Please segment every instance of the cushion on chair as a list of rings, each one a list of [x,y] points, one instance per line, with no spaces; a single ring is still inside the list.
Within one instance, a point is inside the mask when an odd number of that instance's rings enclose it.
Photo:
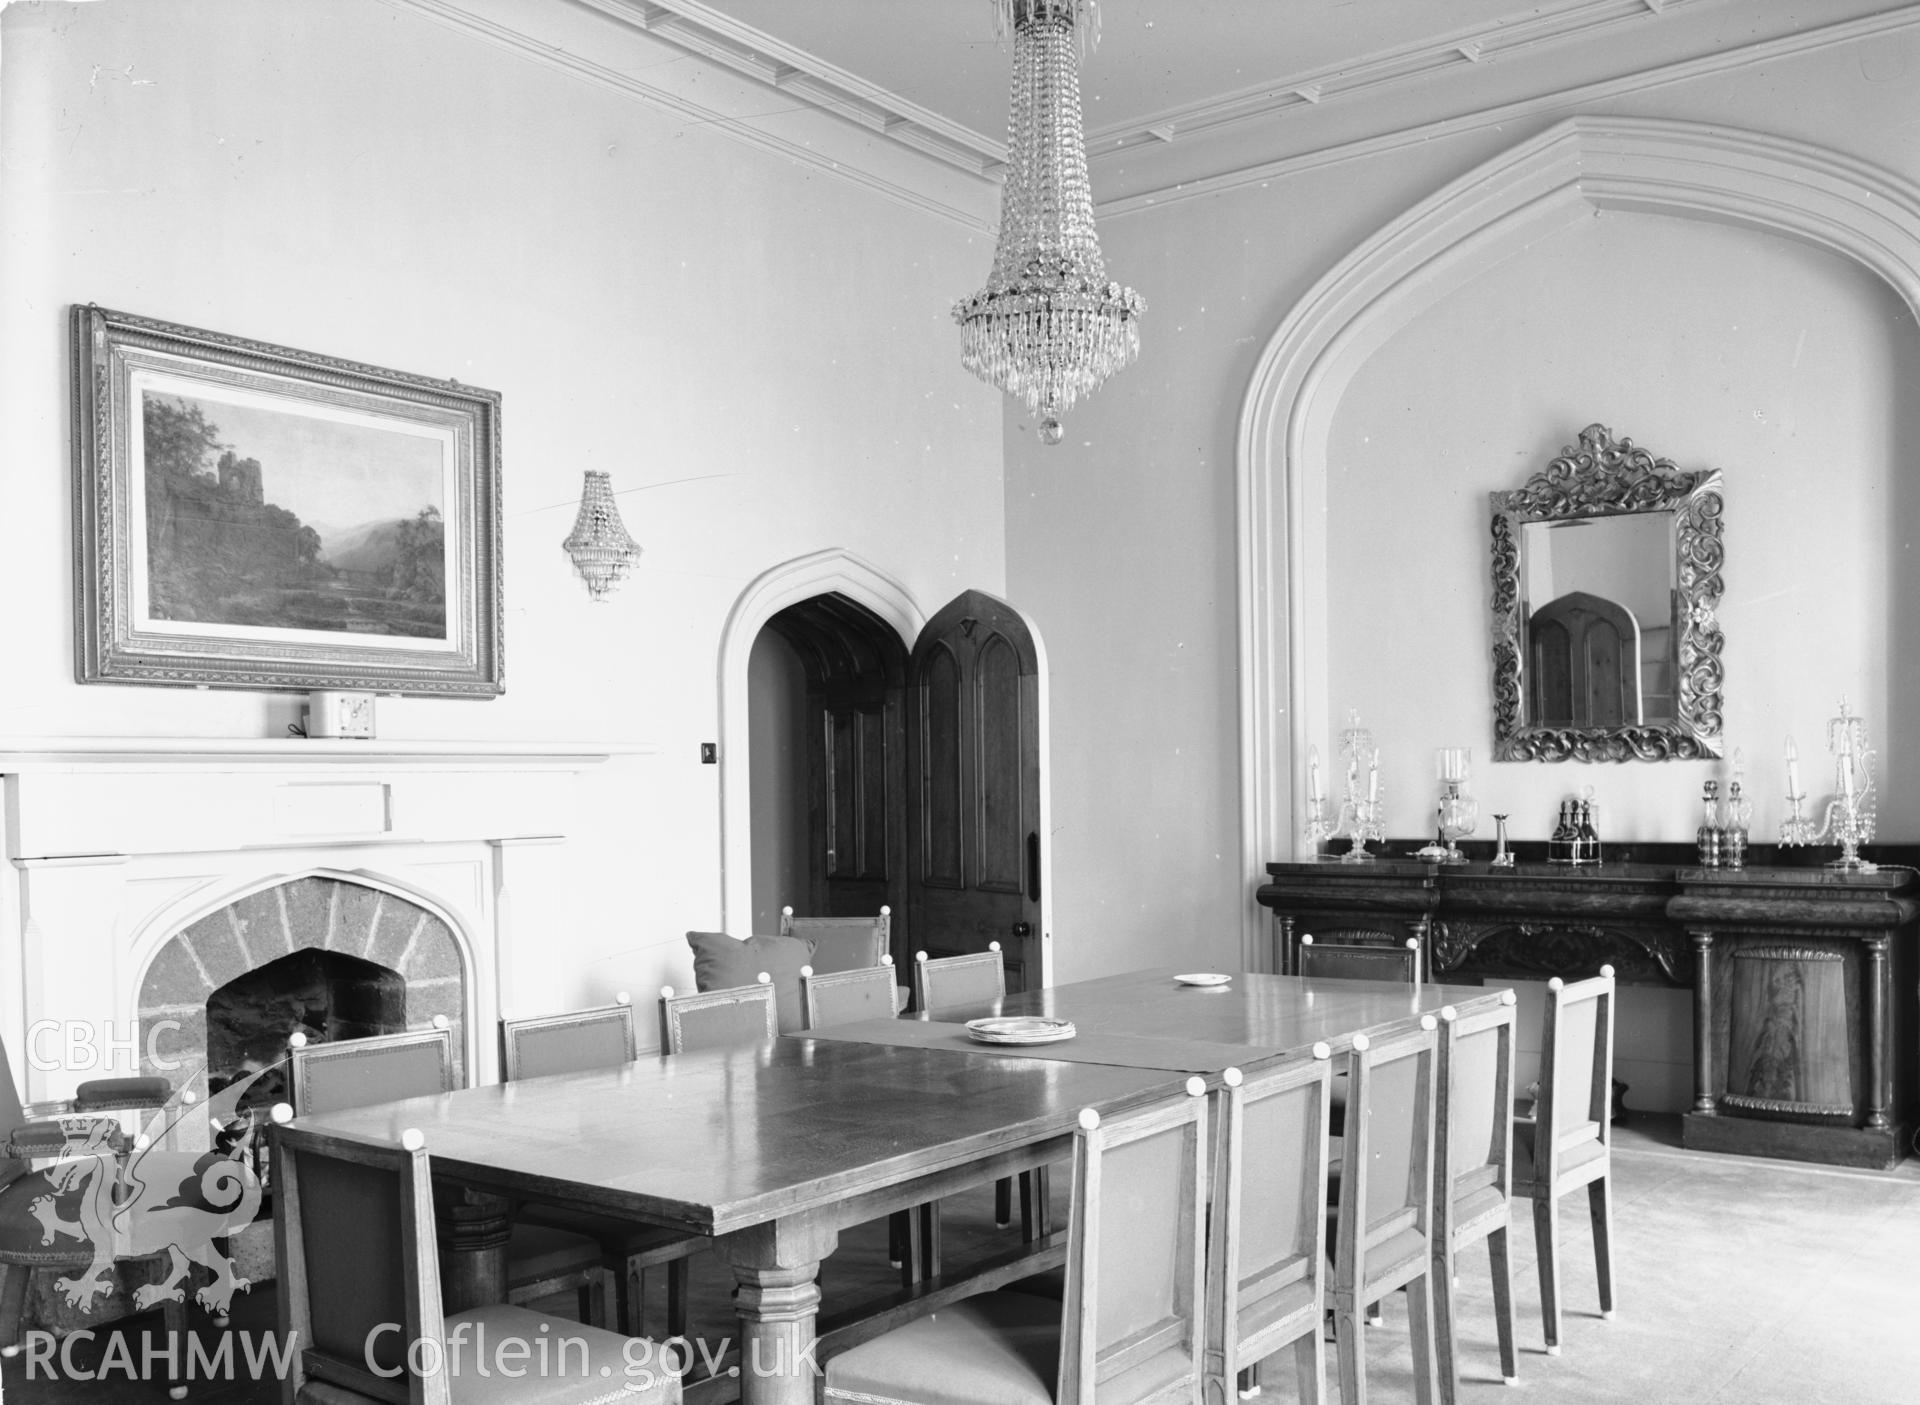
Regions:
[[[693,953],[696,988],[702,992],[756,984],[759,973],[769,973],[775,991],[778,1027],[781,1033],[797,1032],[804,1025],[800,986],[800,967],[809,964],[815,944],[809,939],[774,935],[756,935],[741,939],[722,933],[689,931],[686,936]]]
[[[978,1296],[934,1312],[829,1359],[826,1366],[825,1400],[870,1405],[907,1402],[913,1405],[1053,1405],[1061,1330],[1060,1304],[1021,1293],[997,1292]]]
[[[463,1369],[449,1378],[454,1405],[671,1405],[683,1399],[679,1378],[664,1371],[660,1349],[610,1331],[516,1307],[489,1305],[445,1317],[450,1367],[456,1361]],[[524,1373],[516,1377],[504,1376],[495,1359],[499,1343],[510,1341],[527,1343],[529,1355],[508,1366]],[[453,1336],[461,1324],[472,1324],[462,1336],[463,1355],[454,1357]],[[543,1338],[552,1343],[543,1373],[540,1348]],[[487,1375],[481,1375],[476,1347],[483,1343]]]

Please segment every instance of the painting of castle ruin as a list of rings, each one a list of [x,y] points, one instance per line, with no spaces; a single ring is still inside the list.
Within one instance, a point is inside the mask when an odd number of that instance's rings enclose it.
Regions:
[[[146,550],[146,616],[153,621],[438,640],[448,635],[444,453],[441,441],[354,419],[148,389],[141,398]]]

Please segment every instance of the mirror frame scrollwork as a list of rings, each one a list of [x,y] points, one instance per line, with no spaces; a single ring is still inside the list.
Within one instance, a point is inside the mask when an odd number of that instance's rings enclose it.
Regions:
[[[1493,673],[1496,761],[1656,761],[1718,758],[1723,752],[1723,637],[1715,614],[1723,591],[1722,484],[1720,470],[1686,471],[1594,423],[1519,490],[1491,492]],[[1662,511],[1675,514],[1677,713],[1672,720],[1606,727],[1535,725],[1524,717],[1526,620],[1522,618],[1521,527],[1526,524]]]

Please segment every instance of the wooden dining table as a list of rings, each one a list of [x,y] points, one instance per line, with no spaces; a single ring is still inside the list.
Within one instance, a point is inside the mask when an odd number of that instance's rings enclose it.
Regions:
[[[755,1045],[643,1059],[617,1068],[536,1078],[301,1118],[294,1125],[390,1145],[409,1127],[421,1130],[437,1177],[461,1188],[443,1214],[448,1311],[501,1297],[507,1208],[513,1199],[537,1199],[711,1236],[737,1282],[739,1396],[744,1405],[802,1405],[813,1400],[819,1264],[834,1251],[840,1230],[1067,1158],[1080,1109],[1116,1114],[1170,1092],[1189,1077],[1296,1055],[1320,1041],[1344,1050],[1358,1033],[1383,1031],[1451,1004],[1465,1011],[1500,998],[1497,990],[1240,974],[1213,988],[1182,985],[1171,968],[1118,975],[1006,997],[988,1006],[822,1029]],[[1075,1039],[1027,1048],[982,1045],[967,1038],[963,1020],[985,1014],[1045,1014],[1075,1021]]]

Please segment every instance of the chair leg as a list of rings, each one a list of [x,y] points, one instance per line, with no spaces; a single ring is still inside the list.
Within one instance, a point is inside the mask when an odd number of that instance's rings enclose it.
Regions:
[[[1023,1239],[1029,1243],[1045,1238],[1052,1232],[1050,1185],[1050,1167],[1040,1166],[1021,1174],[1019,1180]]]
[[[1613,1316],[1614,1302],[1611,1272],[1611,1202],[1609,1178],[1604,1176],[1588,1184],[1588,1192],[1600,1305],[1603,1318],[1609,1319]]]
[[[10,1353],[18,1350],[23,1340],[27,1295],[33,1269],[25,1264],[0,1265],[0,1349]]]
[[[898,1269],[903,1268],[908,1257],[912,1228],[912,1211],[896,1211],[889,1216],[889,1262],[891,1267]]]
[[[1502,1377],[1507,1384],[1514,1384],[1517,1380],[1517,1357],[1508,1228],[1502,1226],[1491,1233],[1487,1241],[1492,1275],[1493,1293]]]
[[[1454,1302],[1455,1253],[1450,1234],[1441,1234],[1432,1257],[1429,1278],[1431,1283],[1433,1338],[1438,1368],[1438,1397],[1443,1405],[1454,1405],[1459,1389],[1456,1353]]]
[[[1295,1341],[1293,1349],[1296,1373],[1298,1397],[1302,1405],[1324,1405],[1325,1393],[1325,1362],[1324,1335],[1317,1321]]]
[[[179,1301],[168,1299],[162,1301],[162,1330],[171,1353],[168,1364],[168,1396],[175,1400],[185,1399],[189,1389],[182,1373],[187,1355],[188,1326],[186,1301],[184,1297]],[[191,1287],[192,1281],[189,1277],[186,1286]]]
[[[1533,1209],[1545,1346],[1549,1355],[1560,1355],[1561,1317],[1561,1283],[1559,1257],[1559,1221],[1557,1200],[1549,1194],[1534,1200]]]
[[[1333,1311],[1337,1365],[1342,1405],[1366,1405],[1365,1344],[1365,1319],[1357,1303],[1336,1303]]]
[[[1013,1182],[1011,1178],[1000,1178],[995,1185],[995,1226],[1003,1229],[1009,1227],[1012,1221]]]
[[[1433,1405],[1436,1364],[1443,1370],[1451,1369],[1451,1360],[1441,1363],[1436,1361],[1433,1305],[1442,1290],[1434,1285],[1432,1272],[1427,1271],[1408,1283],[1405,1288],[1407,1303],[1415,1390],[1414,1397],[1418,1405]]]
[[[689,1329],[689,1304],[690,1262],[688,1258],[682,1257],[670,1261],[666,1266],[667,1294],[667,1324],[669,1337],[686,1337]]]

